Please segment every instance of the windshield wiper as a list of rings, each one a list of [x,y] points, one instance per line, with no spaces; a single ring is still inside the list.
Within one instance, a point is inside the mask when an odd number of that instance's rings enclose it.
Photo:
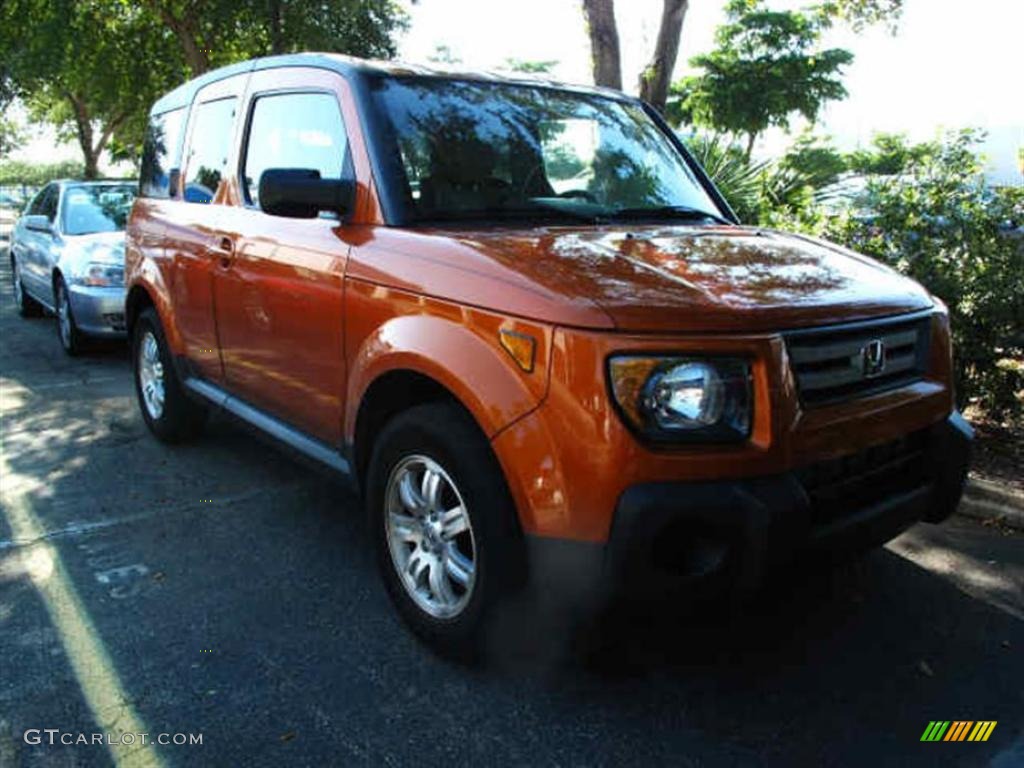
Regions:
[[[732,222],[718,214],[686,206],[674,205],[667,205],[663,206],[622,208],[613,210],[605,214],[603,218],[615,219],[640,220],[647,218],[671,218],[692,221],[704,220],[709,219],[722,224],[732,224]]]
[[[423,217],[419,223],[434,222],[473,222],[482,220],[503,221],[520,221],[524,219],[553,220],[561,219],[580,220],[595,224],[598,218],[594,214],[570,209],[539,204],[534,206],[516,207],[495,206],[461,210],[451,210],[439,212],[435,215]]]

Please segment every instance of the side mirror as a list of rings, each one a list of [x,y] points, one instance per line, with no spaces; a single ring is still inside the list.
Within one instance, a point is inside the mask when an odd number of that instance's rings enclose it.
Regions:
[[[345,214],[351,207],[355,183],[348,179],[321,179],[319,171],[312,169],[267,169],[260,176],[258,194],[259,204],[262,210],[270,215],[298,218],[315,218],[322,210]]]
[[[28,215],[24,217],[25,227],[30,230],[50,234],[54,234],[54,228],[50,220],[44,215]]]

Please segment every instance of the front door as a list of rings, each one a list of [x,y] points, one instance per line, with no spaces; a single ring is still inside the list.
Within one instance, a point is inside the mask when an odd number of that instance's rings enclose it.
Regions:
[[[337,445],[340,441],[345,377],[343,295],[349,228],[337,213],[324,213],[313,219],[286,218],[265,214],[258,206],[259,175],[269,168],[316,169],[323,178],[353,178],[352,161],[341,105],[344,83],[339,75],[322,70],[295,68],[256,71],[250,79],[236,186],[239,204],[225,210],[219,235],[220,256],[215,271],[215,300],[218,333],[227,389],[253,405],[322,440]]]

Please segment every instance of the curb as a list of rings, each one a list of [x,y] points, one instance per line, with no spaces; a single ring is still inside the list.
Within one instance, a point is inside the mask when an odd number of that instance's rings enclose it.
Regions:
[[[993,520],[1018,530],[1024,530],[1024,493],[1009,489],[993,482],[969,476],[961,503],[956,513],[969,518],[986,521]]]

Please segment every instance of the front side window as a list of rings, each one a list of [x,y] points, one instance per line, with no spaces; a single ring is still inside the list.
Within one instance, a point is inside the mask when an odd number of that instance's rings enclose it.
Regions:
[[[682,154],[637,103],[600,95],[528,85],[426,77],[381,78],[375,89],[377,106],[386,128],[384,148],[401,177],[394,180],[404,194],[407,217],[414,221],[555,216],[569,218],[655,217],[685,215],[721,218],[722,214]]]
[[[124,230],[126,221],[136,194],[136,187],[132,185],[105,185],[78,185],[70,186],[65,189],[61,215],[63,232],[71,236]]]
[[[170,182],[170,171],[177,161],[177,154],[186,112],[185,107],[152,116],[148,126],[144,141],[140,175],[140,192],[141,196],[165,199],[171,197]]]
[[[232,97],[198,104],[191,134],[184,193],[184,199],[188,202],[207,204],[211,202],[223,176],[232,140],[236,99]]]
[[[248,202],[258,206],[258,188],[261,175],[266,169],[311,169],[319,172],[321,178],[339,179],[343,176],[348,156],[348,143],[340,110],[334,94],[318,93],[284,93],[258,97],[253,105],[243,170],[243,183]]]

